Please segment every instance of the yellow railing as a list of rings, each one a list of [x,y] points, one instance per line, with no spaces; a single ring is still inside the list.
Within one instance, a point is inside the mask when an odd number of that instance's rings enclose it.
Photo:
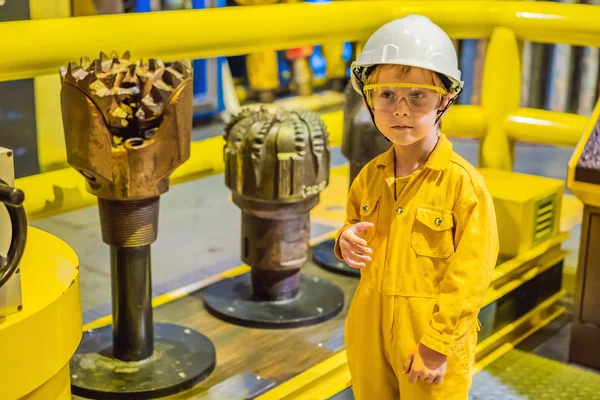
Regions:
[[[453,1],[425,2],[371,1],[344,1],[325,4],[290,4],[136,14],[132,14],[0,23],[0,38],[4,38],[0,60],[0,81],[31,77],[58,71],[58,66],[84,55],[93,55],[101,50],[122,52],[129,49],[135,57],[160,57],[168,61],[182,57],[201,58],[222,55],[230,55],[306,45],[328,41],[365,40],[379,25],[410,13],[426,15],[441,26],[454,38],[489,38],[482,85],[481,106],[454,106],[444,121],[444,131],[451,136],[480,138],[480,166],[512,169],[514,140],[523,140],[562,145],[575,145],[589,118],[582,116],[519,108],[520,90],[520,55],[518,41],[525,40],[546,43],[562,43],[584,46],[600,47],[600,7],[539,2]],[[83,179],[74,171],[67,169],[20,179],[16,184],[29,195],[25,205],[31,220],[93,204],[94,198],[83,190]],[[172,176],[175,182],[222,171],[221,151],[222,139],[214,138],[193,144],[191,158]],[[341,113],[328,116],[334,146],[341,138]],[[215,153],[208,153],[207,149],[214,149]]]

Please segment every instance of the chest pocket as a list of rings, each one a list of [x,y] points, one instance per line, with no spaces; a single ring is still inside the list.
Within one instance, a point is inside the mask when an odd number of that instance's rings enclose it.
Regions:
[[[419,206],[417,210],[413,226],[412,237],[412,246],[415,252],[422,256],[438,258],[448,258],[454,251],[453,229],[454,223],[452,211],[423,206]]]
[[[365,194],[362,199],[359,212],[361,222],[371,222],[374,226],[371,230],[370,228],[364,238],[369,244],[375,236],[377,228],[378,218],[379,211],[380,195],[375,196],[373,195]]]

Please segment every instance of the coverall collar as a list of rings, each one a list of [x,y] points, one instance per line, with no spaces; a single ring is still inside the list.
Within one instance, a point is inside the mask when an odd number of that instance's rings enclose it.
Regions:
[[[443,171],[448,168],[452,155],[452,143],[447,138],[445,134],[440,133],[438,142],[426,162],[422,165],[420,169],[428,169],[432,170]],[[394,149],[392,145],[389,150],[382,154],[377,164],[378,167],[385,167],[390,166],[393,170],[395,156],[394,155]]]

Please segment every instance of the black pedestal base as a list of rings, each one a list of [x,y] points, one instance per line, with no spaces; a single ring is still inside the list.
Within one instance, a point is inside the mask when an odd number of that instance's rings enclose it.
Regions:
[[[332,272],[352,277],[360,278],[360,270],[349,266],[343,261],[340,260],[335,256],[334,251],[335,240],[331,239],[320,243],[312,248],[312,256],[315,263],[321,267]]]
[[[216,357],[215,347],[207,337],[194,330],[172,324],[154,323],[154,354],[149,358],[141,361],[129,362],[114,359],[112,355],[112,325],[84,333],[80,346],[70,362],[72,393],[78,396],[94,399],[148,399],[161,397],[188,389],[208,377],[215,367]]]
[[[250,272],[235,277],[222,280],[206,288],[203,294],[206,309],[214,316],[231,323],[248,327],[263,328],[288,328],[312,325],[322,322],[334,317],[342,310],[344,302],[344,294],[340,288],[326,280],[315,276],[301,275],[299,294],[294,298],[288,300],[274,301],[261,301],[253,299],[250,281]]]

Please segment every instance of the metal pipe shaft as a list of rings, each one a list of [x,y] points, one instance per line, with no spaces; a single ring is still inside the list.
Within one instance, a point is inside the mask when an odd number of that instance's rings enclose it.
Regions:
[[[243,253],[242,260],[252,267],[251,272],[253,296],[258,300],[273,301],[293,298],[299,293],[299,275],[300,269],[307,259],[309,252],[309,216],[307,212],[302,212],[284,219],[262,218],[243,212],[242,217]]]
[[[151,356],[153,352],[153,318],[151,300],[151,252],[150,245],[135,247],[123,247],[111,246],[112,299],[113,319],[113,356],[119,360],[128,361],[137,361],[145,359]]]

